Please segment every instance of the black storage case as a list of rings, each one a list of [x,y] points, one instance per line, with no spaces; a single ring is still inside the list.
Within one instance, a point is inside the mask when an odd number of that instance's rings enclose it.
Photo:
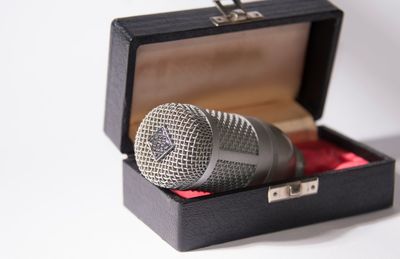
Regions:
[[[316,121],[322,115],[342,20],[342,12],[326,0],[271,0],[243,5],[246,10],[256,10],[263,14],[265,18],[256,21],[215,27],[208,18],[219,15],[217,8],[210,8],[144,16],[116,19],[112,24],[105,125],[105,132],[123,153],[129,156],[123,163],[123,177],[124,203],[127,208],[177,250],[184,251],[255,235],[286,229],[386,208],[392,206],[394,189],[394,160],[385,155],[325,127],[319,127],[319,136],[361,156],[369,161],[367,165],[318,175],[319,187],[318,194],[275,203],[268,203],[267,195],[270,185],[249,188],[190,199],[181,198],[170,191],[156,187],[141,176],[134,159],[132,142],[128,135],[130,122],[136,54],[138,47],[145,44],[171,41],[259,28],[304,22],[312,22],[306,55],[301,87],[297,101],[309,111]]]

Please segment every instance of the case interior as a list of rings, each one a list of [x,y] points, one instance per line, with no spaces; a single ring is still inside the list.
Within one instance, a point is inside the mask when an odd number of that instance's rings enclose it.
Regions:
[[[256,117],[274,124],[288,134],[294,141],[299,142],[316,139],[316,127],[311,114],[296,101],[302,81],[306,53],[311,26],[309,22],[272,27],[173,41],[143,45],[138,48],[136,55],[135,77],[132,100],[129,136],[133,141],[138,127],[143,118],[152,108],[168,102],[189,103],[205,108],[218,110]]]
[[[129,136],[133,143],[138,126],[146,114],[155,107],[168,102],[189,103],[205,108],[219,110],[254,117],[273,124],[282,130],[297,144],[305,144],[314,143],[315,149],[328,150],[319,154],[319,164],[327,163],[339,158],[335,153],[337,147],[333,144],[323,147],[323,142],[316,142],[318,134],[313,116],[296,100],[302,84],[307,51],[310,36],[311,22],[299,23],[186,39],[141,45],[136,51],[135,77],[133,86]],[[337,169],[335,165],[322,170],[315,170],[307,176]],[[356,157],[363,161],[356,165],[363,165],[367,163],[363,158]],[[175,192],[184,197],[189,192]],[[310,165],[306,159],[306,168]],[[343,164],[351,162],[346,160]]]

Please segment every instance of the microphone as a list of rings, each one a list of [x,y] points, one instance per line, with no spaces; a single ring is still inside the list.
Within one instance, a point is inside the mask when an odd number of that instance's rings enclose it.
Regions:
[[[156,107],[145,116],[138,129],[135,140],[134,150],[136,162],[141,173],[148,181],[162,188],[181,190],[198,190],[212,192],[219,192],[263,184],[292,178],[301,175],[303,170],[303,160],[300,153],[285,134],[278,128],[254,118],[219,111],[204,109],[188,104],[167,103]]]

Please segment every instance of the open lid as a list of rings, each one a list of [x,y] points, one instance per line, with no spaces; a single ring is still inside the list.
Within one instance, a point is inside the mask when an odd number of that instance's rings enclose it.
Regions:
[[[246,16],[251,20],[229,23],[230,16],[220,16],[216,8],[209,8],[117,19],[112,22],[105,123],[105,132],[123,153],[133,154],[133,139],[138,125],[145,115],[153,108],[160,104],[171,102],[189,103],[202,107],[260,117],[270,120],[309,115],[315,120],[319,119],[322,115],[342,20],[342,12],[327,1],[319,0],[272,0],[247,4],[243,8],[250,11]],[[228,23],[221,26],[214,26],[217,22]]]

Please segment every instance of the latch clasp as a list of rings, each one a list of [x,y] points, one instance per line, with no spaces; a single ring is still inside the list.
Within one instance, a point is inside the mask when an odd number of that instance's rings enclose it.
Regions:
[[[256,11],[250,11],[248,12],[244,11],[241,0],[232,0],[234,4],[232,5],[223,5],[221,0],[213,0],[216,5],[218,9],[222,14],[222,16],[216,16],[210,18],[214,25],[218,26],[230,24],[247,22],[261,19],[264,17],[260,12]]]
[[[268,192],[268,202],[271,203],[297,198],[304,197],[304,196],[313,195],[318,193],[319,183],[319,178],[312,178],[302,181],[292,182],[280,185],[274,186],[269,187]]]

